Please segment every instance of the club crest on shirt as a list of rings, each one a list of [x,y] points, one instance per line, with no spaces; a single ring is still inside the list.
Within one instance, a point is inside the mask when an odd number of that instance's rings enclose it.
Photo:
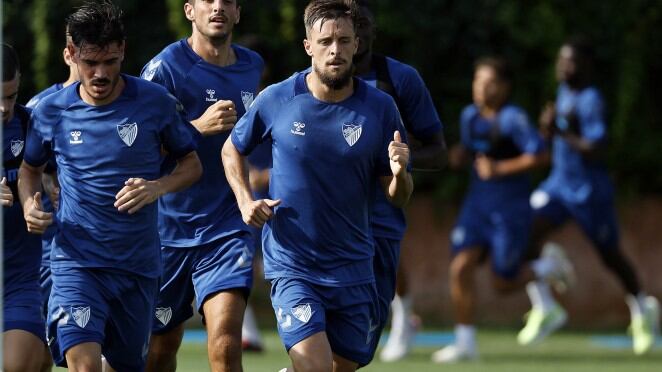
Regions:
[[[78,307],[72,306],[71,309],[71,314],[76,324],[81,328],[85,328],[89,321],[90,317],[90,306],[82,306]]]
[[[156,317],[164,326],[168,324],[172,317],[172,311],[171,307],[157,307],[155,311],[155,315]]]
[[[136,139],[138,130],[137,123],[128,123],[122,124],[117,125],[117,130],[119,135],[122,140],[127,146],[131,147],[135,140]]]
[[[310,304],[304,304],[293,308],[291,310],[292,315],[299,320],[304,323],[308,322],[312,316],[312,310]]]
[[[357,124],[345,123],[342,127],[342,133],[345,139],[349,146],[353,146],[359,139],[362,133],[362,124]]]
[[[159,66],[161,65],[162,61],[160,60],[154,60],[149,62],[145,71],[143,74],[143,78],[146,80],[151,81],[155,75],[156,72]]]
[[[206,89],[207,98],[206,96],[205,100],[208,102],[217,102],[218,100],[219,99],[215,97],[216,91],[213,89]]]
[[[24,141],[19,139],[15,140],[11,140],[10,144],[10,148],[12,153],[14,157],[18,157],[22,151],[24,147]]]
[[[241,91],[241,95],[242,101],[244,105],[245,110],[247,111],[252,104],[254,100],[254,94],[251,92]]]
[[[70,144],[81,144],[83,143],[82,136],[82,131],[78,130],[74,130],[70,132]]]

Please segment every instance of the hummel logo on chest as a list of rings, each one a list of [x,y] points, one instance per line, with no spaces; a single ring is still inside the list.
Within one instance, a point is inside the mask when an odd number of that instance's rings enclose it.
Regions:
[[[218,100],[219,99],[215,97],[215,90],[211,89],[206,89],[207,97],[204,99],[208,102],[217,102]]]
[[[305,136],[305,131],[304,131],[306,124],[302,122],[293,122],[293,126],[291,130],[290,131],[292,134],[301,136]]]
[[[82,136],[82,132],[79,130],[75,130],[70,132],[70,144],[81,144],[83,143]]]

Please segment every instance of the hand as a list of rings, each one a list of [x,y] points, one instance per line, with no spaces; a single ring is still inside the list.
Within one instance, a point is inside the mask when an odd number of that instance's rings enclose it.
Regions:
[[[155,202],[161,194],[160,186],[159,182],[146,180],[141,178],[130,178],[125,182],[125,186],[117,193],[114,205],[120,212],[128,212],[129,214],[133,214],[137,212],[146,205]]]
[[[48,196],[52,204],[54,209],[57,210],[59,206],[60,187],[59,186],[56,174],[47,173],[43,173],[42,178],[42,184],[44,191]]]
[[[11,188],[7,185],[7,181],[6,177],[2,177],[1,181],[0,182],[0,204],[5,207],[9,207],[13,206],[14,197]]]
[[[401,174],[406,171],[409,160],[410,153],[409,148],[407,144],[402,142],[400,132],[395,130],[394,135],[394,140],[389,143],[388,149],[391,169],[394,176],[397,176]]]
[[[540,114],[539,121],[540,129],[543,135],[548,138],[553,135],[556,127],[555,123],[556,117],[556,113],[555,104],[549,101],[544,107]]]
[[[496,176],[496,162],[483,154],[477,154],[476,158],[474,162],[474,166],[478,175],[481,180],[490,180]]]
[[[203,136],[214,135],[226,131],[231,130],[237,122],[237,114],[234,103],[228,100],[220,100],[208,107],[201,117],[191,122]]]
[[[24,216],[28,232],[38,234],[43,234],[47,227],[51,225],[53,221],[51,213],[44,212],[44,210],[41,199],[41,192],[36,192],[33,196],[32,201],[27,203],[29,205],[24,212]]]
[[[266,221],[270,219],[273,215],[273,208],[277,206],[281,203],[280,199],[276,200],[266,199],[262,199],[258,200],[255,200],[240,206],[243,221],[248,225],[258,228],[262,227]]]

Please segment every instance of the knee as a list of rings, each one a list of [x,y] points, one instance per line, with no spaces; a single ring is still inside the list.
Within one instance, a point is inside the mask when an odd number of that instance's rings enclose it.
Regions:
[[[158,360],[165,360],[174,359],[177,353],[181,343],[181,339],[177,334],[170,334],[157,335],[153,335],[150,341],[149,354],[150,358],[155,358]]]
[[[226,333],[222,333],[209,338],[208,347],[210,359],[217,361],[222,361],[229,365],[233,365],[241,361],[241,336]]]
[[[294,366],[294,372],[333,372],[333,364],[332,360],[327,360],[324,358],[312,356],[308,356],[310,357],[299,358],[296,362]]]
[[[451,280],[456,281],[461,281],[465,280],[472,275],[474,270],[475,266],[470,260],[463,256],[459,255],[452,260],[450,268],[450,272]]]
[[[499,294],[504,295],[502,294],[507,294],[513,290],[513,285],[512,281],[507,280],[499,276],[495,275],[493,276],[492,285],[494,290]]]

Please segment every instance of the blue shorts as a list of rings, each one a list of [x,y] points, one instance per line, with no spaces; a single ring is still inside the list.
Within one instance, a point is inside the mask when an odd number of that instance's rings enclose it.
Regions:
[[[373,237],[375,246],[375,255],[373,261],[373,267],[378,298],[378,315],[379,313],[378,327],[375,331],[375,335],[372,339],[371,346],[371,358],[373,357],[378,345],[381,334],[387,323],[389,317],[390,305],[395,295],[397,271],[400,253],[400,241],[393,239],[377,237]]]
[[[197,247],[190,248],[172,247],[161,247],[164,269],[161,279],[161,286],[156,305],[153,327],[153,333],[158,334],[166,333],[181,324],[193,315],[191,304],[195,297],[197,310],[202,315],[202,307],[205,301],[212,295],[230,289],[243,289],[247,297],[252,285],[253,277],[253,263],[254,245],[251,236],[248,232],[240,232]]]
[[[571,218],[575,220],[580,227],[584,234],[588,237],[595,247],[602,251],[607,251],[618,248],[620,239],[616,215],[612,198],[603,198],[603,200],[596,200],[590,199],[583,203],[569,203],[542,190],[536,190],[531,196],[531,205],[533,209],[535,218],[541,218],[546,220],[557,226],[561,225]]]
[[[99,269],[69,268],[53,270],[53,283],[49,305],[49,313],[47,335],[54,362],[61,367],[66,364],[65,353],[72,347],[89,341],[102,345],[102,353],[116,371],[143,371],[146,363],[155,297],[158,291],[158,279],[143,277],[124,272]]]
[[[48,314],[48,302],[52,286],[52,275],[50,266],[40,266],[40,273],[39,283],[41,290],[42,302],[43,300],[42,307],[45,320]]]
[[[18,278],[5,278],[5,282],[3,304],[3,318],[4,322],[3,327],[3,331],[16,330],[22,330],[33,334],[45,342],[45,319],[42,310],[42,298],[37,275],[29,275]]]
[[[326,332],[333,353],[362,365],[368,364],[372,358],[371,351],[372,339],[375,335],[378,317],[376,288],[373,283],[344,287],[330,287],[317,285],[301,279],[287,278],[272,279],[271,298],[278,325],[278,332],[285,347],[288,352],[294,345],[319,332]]]
[[[479,247],[485,250],[490,257],[493,271],[498,276],[508,280],[516,277],[520,269],[523,257],[527,249],[531,226],[532,214],[526,198],[512,200],[508,207],[490,210],[483,210],[473,200],[465,202],[457,222],[451,234],[451,242],[453,255],[470,248]]]

